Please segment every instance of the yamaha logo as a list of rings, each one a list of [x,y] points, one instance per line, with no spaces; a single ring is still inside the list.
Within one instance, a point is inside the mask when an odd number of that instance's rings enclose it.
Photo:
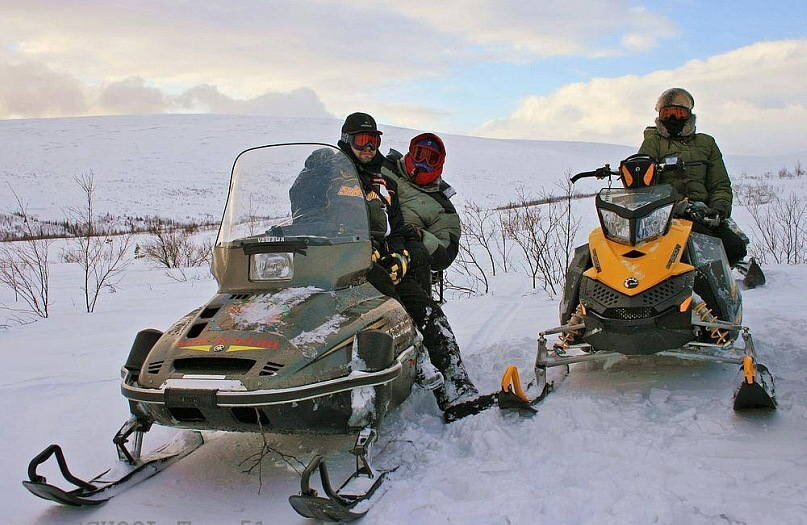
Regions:
[[[636,288],[639,284],[639,280],[634,277],[628,277],[624,282],[624,286],[629,289],[631,289]]]
[[[213,346],[212,351],[215,352],[223,352],[225,349],[225,345],[221,344],[220,344]]]

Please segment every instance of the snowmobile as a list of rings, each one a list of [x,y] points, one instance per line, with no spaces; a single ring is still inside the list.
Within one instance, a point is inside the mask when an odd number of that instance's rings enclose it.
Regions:
[[[706,215],[702,204],[680,199],[670,184],[655,184],[657,175],[664,172],[681,175],[687,166],[700,163],[696,161],[684,162],[675,157],[666,157],[658,162],[648,155],[633,155],[622,161],[617,171],[608,166],[574,175],[571,182],[587,177],[608,178],[610,183],[596,195],[595,200],[600,226],[592,231],[586,244],[576,248],[567,271],[560,311],[560,326],[540,332],[535,363],[535,381],[523,389],[517,367],[507,367],[502,379],[499,406],[534,412],[534,406],[552,390],[552,381],[547,382],[547,369],[560,366],[561,375],[569,372],[569,364],[618,358],[658,355],[694,360],[703,360],[740,365],[742,378],[734,397],[734,410],[776,407],[773,377],[765,366],[758,362],[750,329],[742,324],[742,298],[719,239],[692,231],[693,222],[698,221],[707,226],[715,227],[720,219]],[[547,336],[559,335],[558,340],[548,348]],[[612,178],[620,179],[623,187],[611,187]],[[534,398],[526,392],[534,389]]]
[[[81,506],[98,504],[192,452],[203,443],[202,430],[299,434],[328,434],[355,435],[356,471],[337,488],[332,487],[324,458],[316,455],[303,472],[301,492],[288,498],[296,512],[310,518],[341,520],[358,518],[367,511],[362,505],[380,485],[386,474],[371,467],[369,455],[384,416],[407,398],[424,361],[420,334],[400,303],[379,293],[364,277],[371,264],[371,239],[363,189],[352,161],[337,148],[326,144],[295,143],[263,146],[246,150],[237,156],[232,169],[228,198],[213,253],[212,272],[218,283],[218,291],[207,303],[180,319],[164,333],[151,329],[138,332],[122,370],[121,392],[128,401],[131,415],[113,440],[121,462],[113,469],[86,481],[71,474],[59,445],[51,445],[31,461],[25,487],[37,496],[63,504]],[[141,455],[142,438],[154,424],[185,429],[173,442],[148,455]],[[36,469],[54,454],[65,480],[78,488],[67,491],[50,484]],[[319,470],[324,496],[310,486],[310,476]]]

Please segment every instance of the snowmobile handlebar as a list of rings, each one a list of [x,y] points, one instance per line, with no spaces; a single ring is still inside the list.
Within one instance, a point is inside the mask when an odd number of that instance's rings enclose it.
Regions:
[[[686,167],[705,165],[710,164],[706,161],[685,161],[675,156],[667,156],[655,164],[657,172],[677,172],[684,173]],[[583,178],[592,178],[602,179],[606,178],[619,177],[620,173],[618,169],[617,170],[611,169],[610,164],[605,164],[605,166],[592,171],[581,172],[572,176],[569,180],[573,183]]]

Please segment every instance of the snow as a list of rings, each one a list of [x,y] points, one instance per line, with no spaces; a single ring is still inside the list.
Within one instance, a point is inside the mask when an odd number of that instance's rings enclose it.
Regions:
[[[803,333],[807,303],[807,266],[767,265],[767,286],[744,292],[744,322],[751,327],[759,356],[775,375],[779,408],[773,413],[734,413],[730,401],[738,382],[736,366],[661,358],[578,364],[530,418],[493,409],[445,426],[431,393],[416,387],[408,400],[385,420],[378,445],[381,467],[398,467],[363,524],[399,523],[708,524],[718,523],[795,524],[807,522],[807,351]],[[57,261],[52,268],[52,316],[47,320],[0,329],[0,357],[4,358],[0,392],[0,490],[4,523],[67,524],[155,522],[159,524],[305,523],[289,506],[286,497],[299,491],[298,463],[270,455],[262,465],[260,493],[258,471],[246,472],[241,462],[263,446],[261,435],[206,432],[206,445],[164,472],[102,506],[85,510],[60,507],[36,498],[20,487],[30,459],[51,443],[62,444],[74,475],[91,477],[115,458],[111,437],[127,417],[127,406],[119,392],[119,371],[136,331],[149,326],[163,330],[216,293],[216,284],[203,268],[182,283],[139,259],[126,270],[115,294],[103,294],[93,315],[82,311],[79,268]],[[227,182],[218,181],[240,147],[279,138],[283,120],[236,117],[175,117],[181,128],[168,126],[174,116],[0,122],[4,144],[2,172],[18,174],[14,187],[29,197],[38,211],[57,210],[69,194],[69,177],[97,162],[96,171],[107,173],[107,206],[132,213],[220,213]],[[495,391],[505,365],[519,365],[524,380],[530,380],[538,331],[557,324],[557,299],[531,291],[528,277],[512,273],[495,277],[489,295],[450,300],[443,308],[455,332],[469,373],[481,391]],[[454,137],[455,160],[484,148],[506,168],[500,172],[492,162],[455,172],[459,190],[494,199],[510,193],[500,173],[526,178],[537,163],[513,157],[515,151],[545,153],[547,144]],[[349,472],[353,458],[337,451],[353,444],[342,437],[266,436],[271,446],[305,462],[315,453],[330,454],[334,481]],[[327,139],[338,127],[333,121],[309,121],[309,136]],[[156,447],[177,431],[156,426],[145,438],[144,449]],[[403,141],[409,130],[385,130],[385,144]],[[144,193],[149,188],[174,188],[171,197]],[[569,154],[571,143],[552,143],[560,156]],[[612,146],[594,145],[592,156],[616,149]],[[56,469],[48,465],[43,475],[56,480]],[[310,138],[296,129],[288,139]],[[804,196],[804,187],[793,182],[793,190]],[[5,291],[0,291],[0,302],[11,300]],[[736,220],[748,225],[740,209]],[[192,172],[200,177],[186,186]]]

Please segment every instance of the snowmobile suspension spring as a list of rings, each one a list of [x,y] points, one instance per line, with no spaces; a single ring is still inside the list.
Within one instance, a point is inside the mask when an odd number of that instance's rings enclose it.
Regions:
[[[581,334],[581,330],[572,330],[574,331],[563,332],[559,337],[559,342],[562,348],[568,348],[569,345],[574,343]],[[578,304],[577,308],[572,314],[566,324],[571,325],[582,324],[584,321],[584,309],[582,304]]]
[[[711,309],[706,306],[705,302],[699,302],[693,309],[701,320],[707,323],[717,323],[721,321],[713,314]],[[709,328],[708,330],[712,339],[713,339],[716,344],[723,345],[728,341],[729,337],[728,331],[717,328]]]

